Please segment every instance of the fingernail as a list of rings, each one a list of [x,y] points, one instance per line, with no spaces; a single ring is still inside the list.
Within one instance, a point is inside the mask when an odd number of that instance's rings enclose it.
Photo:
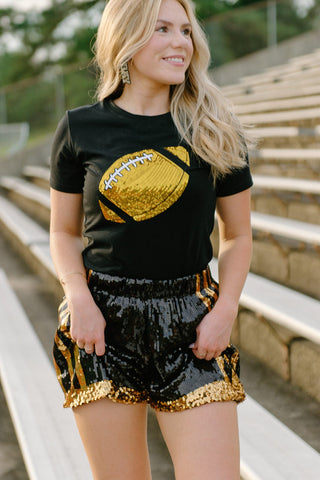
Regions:
[[[189,345],[189,348],[194,348],[195,344],[193,343]]]

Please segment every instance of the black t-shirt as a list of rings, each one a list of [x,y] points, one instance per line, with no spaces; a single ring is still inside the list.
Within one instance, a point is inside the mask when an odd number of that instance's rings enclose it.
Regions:
[[[180,277],[198,272],[205,268],[212,256],[210,237],[213,228],[216,197],[230,195],[243,191],[252,185],[249,167],[236,170],[217,182],[214,188],[210,166],[193,154],[191,150],[181,139],[169,113],[156,116],[144,116],[131,114],[118,107],[111,101],[103,101],[90,106],[81,107],[67,112],[58,125],[53,142],[50,185],[56,190],[69,193],[83,193],[85,247],[83,253],[84,266],[98,271],[126,277],[159,279]]]

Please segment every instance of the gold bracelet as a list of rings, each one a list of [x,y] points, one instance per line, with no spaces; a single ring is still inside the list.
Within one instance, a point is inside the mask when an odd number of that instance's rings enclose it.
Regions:
[[[62,285],[66,285],[65,278],[72,275],[80,275],[84,277],[85,279],[87,278],[85,274],[82,272],[78,272],[79,271],[75,272],[71,272],[64,275],[60,278],[60,284]]]

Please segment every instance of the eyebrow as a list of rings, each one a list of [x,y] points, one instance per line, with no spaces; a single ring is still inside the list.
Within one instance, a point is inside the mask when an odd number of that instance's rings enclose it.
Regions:
[[[169,26],[171,26],[174,24],[171,22],[166,20],[160,19],[159,20],[158,18],[157,23],[160,22],[165,24]],[[183,27],[191,27],[191,24],[190,23],[186,23],[181,25]]]

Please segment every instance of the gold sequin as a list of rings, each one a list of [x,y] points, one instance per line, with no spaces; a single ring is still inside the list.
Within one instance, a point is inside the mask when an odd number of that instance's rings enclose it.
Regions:
[[[223,380],[221,381],[216,381],[210,384],[205,385],[187,394],[176,400],[168,401],[151,402],[150,404],[156,411],[173,412],[181,411],[204,405],[210,403],[220,401],[235,401],[239,403],[245,399],[245,395],[242,384],[239,380],[231,385],[228,381]]]
[[[54,365],[56,372],[57,377],[60,384],[66,396],[67,393],[61,380],[66,374],[70,374],[73,370],[72,361],[72,357],[71,353],[69,349],[63,342],[59,337],[58,332],[57,332],[55,336],[55,345],[60,352],[61,354],[64,358],[67,364],[67,371],[61,371],[59,366],[55,359],[54,360]],[[65,329],[64,325],[63,324],[60,328],[61,330]]]
[[[75,367],[75,371],[80,385],[82,389],[86,388],[86,380],[84,372],[81,364],[80,357],[80,353],[79,348],[77,344],[75,344],[74,351]]]
[[[64,405],[65,408],[69,407],[73,408],[94,401],[105,398],[111,399],[113,401],[128,404],[133,404],[147,402],[149,396],[144,392],[139,392],[133,389],[126,387],[116,387],[110,379],[89,385],[85,389],[71,391],[67,394]]]
[[[179,368],[181,361],[180,357],[164,356],[157,366],[166,378],[166,368],[171,374],[176,369],[180,377],[178,386],[169,380],[165,387],[165,393],[160,390],[164,387],[156,384],[151,385],[147,377],[141,391],[135,390],[136,384],[134,375],[138,373],[139,383],[142,378],[137,370],[132,370],[133,376],[129,384],[126,371],[132,368],[132,358],[112,346],[112,341],[108,346],[107,356],[101,357],[87,354],[76,345],[70,335],[70,315],[65,298],[59,308],[59,327],[55,335],[54,356],[57,376],[65,395],[64,407],[75,407],[104,398],[127,404],[149,403],[155,410],[169,412],[181,411],[216,401],[231,401],[242,402],[246,396],[237,374],[239,370],[239,353],[232,344],[210,365],[203,359],[205,367],[199,367],[199,376],[203,368],[203,384],[194,382],[185,370],[182,376]],[[202,301],[197,303],[197,315],[201,317],[212,308],[218,297],[218,285],[212,280],[208,269],[198,274],[171,281],[132,280],[111,277],[115,295],[112,307],[121,308],[122,336],[125,345],[131,342],[131,333],[136,327],[135,338],[140,339],[139,328],[145,331],[144,322],[140,325],[141,315],[137,309],[139,321],[134,328],[132,315],[127,308],[129,299],[139,291],[139,303],[144,303],[149,309],[154,295],[157,299],[146,320],[151,329],[147,340],[141,340],[143,345],[144,341],[148,342],[149,349],[140,360],[147,365],[152,357],[154,361],[159,362],[159,347],[155,340],[161,335],[161,350],[169,352],[177,340],[181,342],[181,338],[173,336],[170,324],[172,313],[167,310],[168,301],[172,302],[171,294],[173,290],[175,297],[184,297],[183,317],[189,312],[194,316],[194,293]],[[107,280],[102,280],[97,272],[88,271],[91,287],[96,286],[99,296],[105,287]],[[109,371],[109,365],[119,362],[119,353],[121,357],[121,365],[128,366],[117,373],[114,379],[114,373]],[[177,302],[177,315],[183,315]],[[186,308],[189,301],[192,306],[190,309]],[[187,355],[182,347],[181,355]],[[108,283],[109,294],[111,287]],[[127,383],[130,387],[122,386]]]
[[[196,274],[196,292],[195,292],[198,297],[205,304],[209,311],[212,309],[211,301],[210,298],[209,298],[205,296],[201,293],[201,276],[200,274]]]
[[[106,206],[99,200],[99,204],[104,217],[108,220],[119,223],[125,223],[125,221],[109,208]]]
[[[178,165],[168,158],[155,150],[148,149],[126,155],[115,161],[104,174],[99,185],[99,191],[105,198],[136,221],[142,221],[152,218],[165,211],[179,199],[184,191],[189,181],[189,174]],[[108,206],[99,201],[104,216],[107,220],[124,224],[124,220]],[[187,150],[181,147],[167,147],[167,150],[174,154],[187,165],[190,165],[190,159]]]
[[[190,166],[190,159],[188,151],[183,147],[181,146],[177,146],[179,147],[166,147],[165,149],[175,155],[187,165]]]
[[[70,391],[66,396],[64,407],[75,407],[95,401],[104,398],[108,398],[113,401],[128,404],[144,403],[148,402],[152,408],[158,411],[169,412],[175,412],[193,408],[206,404],[219,401],[235,401],[240,404],[245,398],[245,394],[241,383],[238,378],[234,378],[232,384],[226,375],[226,379],[221,381],[216,381],[210,384],[205,385],[173,401],[160,401],[156,402],[149,399],[147,392],[140,392],[127,387],[116,387],[111,380],[107,380],[90,385],[80,390]],[[222,362],[219,362],[219,366],[223,371]]]

